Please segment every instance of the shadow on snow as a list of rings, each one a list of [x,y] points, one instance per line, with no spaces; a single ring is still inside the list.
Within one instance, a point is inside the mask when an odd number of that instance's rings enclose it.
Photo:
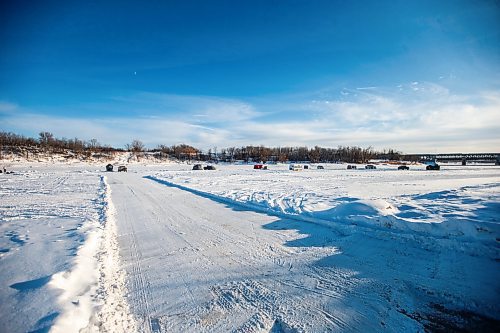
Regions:
[[[453,253],[447,258],[448,248],[441,249],[430,235],[406,234],[401,231],[364,225],[348,219],[349,214],[354,210],[376,219],[383,219],[376,210],[351,198],[339,198],[344,203],[334,211],[320,212],[319,217],[334,213],[342,218],[329,221],[318,218],[310,214],[288,215],[257,205],[241,203],[150,176],[145,178],[166,186],[183,190],[224,205],[235,211],[250,211],[280,218],[262,227],[268,230],[294,230],[305,237],[287,241],[284,245],[290,247],[329,247],[335,250],[333,255],[328,255],[311,264],[312,271],[330,278],[325,287],[335,289],[343,298],[342,305],[355,309],[353,316],[366,317],[374,329],[384,329],[387,321],[397,318],[396,322],[402,323],[400,328],[412,328],[404,325],[405,320],[417,321],[428,331],[435,332],[454,331],[465,332],[484,331],[498,331],[500,327],[500,310],[493,297],[493,304],[486,303],[486,308],[492,309],[487,315],[477,314],[477,303],[481,303],[480,295],[471,301],[468,296],[486,294],[481,281],[467,279],[468,266],[485,270],[486,284],[492,285],[496,291],[500,288],[497,262],[488,258],[483,259],[461,253]],[[486,203],[477,208],[475,214],[498,220],[499,203]],[[414,197],[418,199],[435,200],[458,197],[447,190]],[[357,285],[344,288],[334,285],[335,279],[343,279],[358,281]],[[338,300],[333,300],[323,306],[327,311],[339,306]],[[403,213],[414,208],[409,206],[401,207]],[[464,290],[468,293],[464,299],[459,297]],[[379,322],[374,322],[372,318],[379,318]]]

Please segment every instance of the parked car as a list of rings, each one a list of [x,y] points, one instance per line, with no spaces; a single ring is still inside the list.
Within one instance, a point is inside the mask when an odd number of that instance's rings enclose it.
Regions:
[[[122,165],[123,166],[119,166],[118,168],[118,172],[127,172],[127,167]]]
[[[290,164],[289,169],[290,170],[296,171],[300,171],[303,170],[303,166],[300,164]]]
[[[193,170],[203,170],[203,166],[200,164],[195,164],[192,169]]]
[[[305,169],[309,169],[309,166],[308,165],[304,165],[303,168]]]
[[[112,172],[113,170],[113,166],[112,164],[108,164],[107,166],[106,164],[106,171],[108,172]]]
[[[261,164],[255,164],[253,168],[254,169],[263,169],[263,165]]]
[[[347,165],[347,169],[357,169],[357,166],[353,165]]]
[[[211,165],[208,165],[204,167],[204,170],[216,170],[215,166]]]
[[[426,170],[440,170],[440,166],[436,163],[435,164],[431,164],[426,166]]]
[[[323,169],[325,168],[321,165],[319,165],[318,164],[317,169]]]
[[[368,164],[370,165],[366,165],[365,168],[366,169],[376,169],[376,166],[374,165]]]
[[[409,167],[405,165],[400,165],[398,168],[398,170],[409,170]]]

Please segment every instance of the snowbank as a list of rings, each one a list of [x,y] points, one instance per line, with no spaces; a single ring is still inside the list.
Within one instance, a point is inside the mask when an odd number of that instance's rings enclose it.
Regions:
[[[63,312],[57,319],[50,332],[58,333],[111,331],[109,332],[133,332],[137,331],[135,320],[130,313],[129,307],[125,299],[126,290],[125,283],[125,273],[120,267],[120,261],[116,236],[115,214],[114,207],[110,199],[111,191],[106,182],[105,177],[101,177],[101,191],[100,198],[102,203],[100,221],[86,225],[86,240],[76,254],[73,267],[69,270],[54,275],[48,285],[63,291],[58,300]]]
[[[390,166],[382,167],[376,170],[345,170],[343,165],[327,165],[325,169],[296,172],[287,170],[285,165],[273,166],[270,171],[253,170],[248,166],[229,166],[222,166],[215,172],[184,171],[175,170],[153,174],[148,178],[232,204],[240,205],[274,214],[313,221],[339,228],[346,224],[374,228],[389,229],[398,232],[446,238],[452,237],[464,240],[480,240],[494,244],[500,233],[500,216],[497,211],[500,200],[500,169],[493,167],[466,167],[446,168],[437,174],[420,169],[401,172]]]
[[[116,211],[111,198],[112,193],[111,189],[107,183],[106,177],[104,177],[104,181],[106,188],[105,200],[107,209],[105,211],[105,224],[103,232],[101,248],[98,254],[98,271],[100,272],[99,283],[99,287],[97,291],[97,301],[98,305],[97,312],[92,319],[88,330],[98,332],[134,332],[138,331],[136,320],[131,313],[129,306],[125,297],[127,293],[125,271],[122,269],[117,238],[117,230],[115,217]]]
[[[98,278],[98,269],[96,254],[99,248],[100,241],[102,237],[102,231],[97,224],[94,223],[87,227],[86,238],[84,245],[78,251],[75,258],[73,266],[70,270],[57,273],[52,276],[49,286],[61,290],[58,300],[61,308],[61,312],[51,329],[51,332],[60,333],[80,332],[80,330],[88,326],[91,317],[95,307],[92,296],[96,294]]]

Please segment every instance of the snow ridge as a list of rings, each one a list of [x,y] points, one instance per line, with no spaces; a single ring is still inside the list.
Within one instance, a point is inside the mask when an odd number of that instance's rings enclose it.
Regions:
[[[460,239],[460,243],[477,242],[483,242],[487,244],[495,244],[500,227],[498,223],[479,220],[454,219],[447,221],[440,221],[437,217],[428,215],[428,220],[416,220],[404,218],[396,203],[412,196],[405,196],[388,199],[376,198],[369,198],[361,199],[352,197],[344,200],[338,200],[337,205],[324,210],[316,210],[311,205],[303,204],[304,198],[294,198],[294,190],[287,189],[291,194],[275,194],[270,189],[260,190],[250,188],[237,195],[231,189],[232,184],[226,183],[223,190],[214,181],[205,183],[203,179],[197,179],[200,183],[179,179],[161,173],[155,176],[149,175],[144,178],[172,187],[178,188],[232,206],[238,206],[280,217],[314,223],[336,229],[341,232],[349,232],[353,227],[371,230],[389,231],[392,233],[410,237],[420,236],[446,240],[450,237]],[[488,197],[489,188],[500,189],[500,183],[496,183],[464,187],[446,192],[465,192],[456,194],[465,200],[470,200],[464,193],[474,191],[481,195],[481,200],[486,203],[492,200],[497,200],[497,196]],[[467,214],[462,205],[458,205],[454,211]],[[434,192],[416,197],[433,196]],[[287,205],[275,203],[287,201]],[[413,200],[411,204],[416,204],[418,200]],[[401,202],[400,206],[407,208]],[[434,207],[433,211],[440,211]]]
[[[67,271],[63,271],[53,275],[48,285],[62,291],[58,298],[58,302],[61,307],[61,313],[57,318],[54,324],[51,328],[50,332],[55,333],[59,332],[64,333],[78,332],[87,327],[94,311],[95,305],[95,295],[97,290],[98,276],[98,266],[96,254],[100,246],[102,235],[101,221],[94,219],[83,224],[81,230],[85,238],[83,245],[79,248],[76,254],[73,267]],[[103,183],[101,178],[101,190],[102,192]]]
[[[116,226],[114,218],[115,211],[110,199],[111,191],[105,178],[101,176],[101,183],[99,193],[100,206],[98,219],[90,221],[84,225],[85,242],[77,251],[72,269],[55,274],[48,284],[54,288],[62,290],[58,301],[63,311],[49,331],[54,333],[89,332],[132,332],[137,331],[135,320],[130,313],[129,307],[124,296],[126,292],[124,271],[120,269],[118,246],[116,236]]]
[[[117,230],[115,217],[116,213],[115,208],[111,199],[111,189],[107,183],[106,177],[102,177],[102,182],[106,190],[103,196],[103,207],[102,216],[104,228],[103,231],[101,249],[97,256],[98,260],[98,269],[100,273],[99,282],[99,286],[96,297],[97,302],[101,304],[100,307],[93,317],[89,326],[85,331],[90,332],[134,332],[138,331],[136,321],[132,315],[126,298],[127,290],[125,282],[125,273],[120,264],[119,247],[117,240]]]

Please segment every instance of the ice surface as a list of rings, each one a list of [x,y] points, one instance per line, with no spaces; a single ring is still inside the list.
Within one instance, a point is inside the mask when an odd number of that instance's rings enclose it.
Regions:
[[[479,238],[495,243],[500,230],[500,216],[498,206],[500,199],[500,173],[497,167],[460,167],[450,166],[437,173],[426,171],[424,166],[413,166],[410,172],[397,171],[395,166],[379,166],[377,170],[345,170],[345,165],[326,165],[325,170],[312,169],[298,172],[290,172],[285,165],[273,165],[267,170],[250,170],[252,166],[226,166],[215,172],[209,173],[185,170],[163,172],[154,174],[152,178],[189,190],[258,209],[288,216],[298,216],[303,219],[329,221],[360,224],[373,227],[391,228],[406,232],[414,232],[443,237],[458,236],[465,238]]]
[[[215,171],[192,171],[189,164],[131,163],[128,173],[105,173],[103,164],[13,163],[8,167],[15,173],[0,176],[0,332],[59,331],[171,332],[204,331],[219,332],[422,331],[426,329],[466,329],[481,331],[498,327],[500,285],[499,280],[500,169],[496,167],[466,166],[444,166],[440,172],[426,172],[423,166],[411,166],[410,171],[397,171],[396,167],[379,165],[376,170],[346,170],[344,165],[325,165],[325,170],[288,171],[288,165],[270,165],[267,170],[255,170],[249,165],[219,165]]]

